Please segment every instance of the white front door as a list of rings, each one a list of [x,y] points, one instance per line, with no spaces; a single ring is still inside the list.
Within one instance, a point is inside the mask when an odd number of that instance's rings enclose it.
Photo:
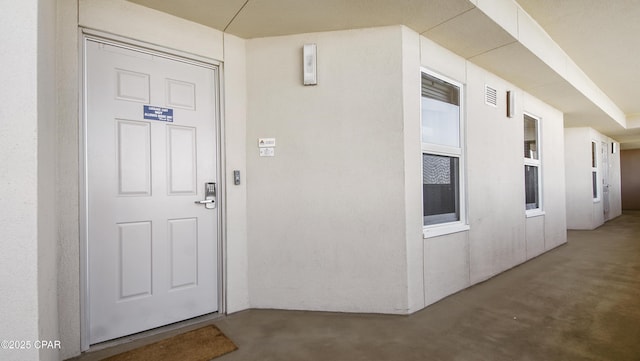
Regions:
[[[85,55],[85,76],[87,216],[89,343],[93,344],[209,313],[218,311],[218,207],[212,208],[215,203],[195,203],[205,199],[205,183],[217,183],[216,106],[216,68],[87,39]]]

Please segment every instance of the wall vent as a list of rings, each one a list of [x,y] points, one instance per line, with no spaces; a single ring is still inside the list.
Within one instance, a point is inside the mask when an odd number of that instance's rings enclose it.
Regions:
[[[490,106],[497,107],[497,90],[489,86],[490,85],[485,85],[485,103]]]

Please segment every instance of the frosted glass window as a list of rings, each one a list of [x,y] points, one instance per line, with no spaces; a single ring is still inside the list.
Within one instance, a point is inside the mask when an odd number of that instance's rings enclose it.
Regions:
[[[436,224],[446,222],[451,222],[460,220],[459,206],[459,159],[455,157],[444,156],[428,154],[423,154],[423,201],[424,225]]]
[[[422,143],[428,143],[456,147],[460,146],[459,128],[460,124],[459,118],[460,110],[458,105],[447,103],[426,97],[422,97]]]

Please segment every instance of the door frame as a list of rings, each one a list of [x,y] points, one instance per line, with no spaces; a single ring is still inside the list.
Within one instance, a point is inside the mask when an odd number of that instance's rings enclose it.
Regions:
[[[218,191],[217,199],[218,205],[217,219],[218,225],[217,237],[218,261],[217,273],[218,283],[218,314],[226,314],[226,205],[226,172],[224,138],[223,97],[222,93],[223,85],[223,65],[220,61],[184,52],[91,29],[79,28],[79,69],[80,73],[79,82],[79,157],[78,161],[79,171],[79,198],[80,270],[80,344],[82,352],[89,350],[90,346],[89,335],[90,323],[89,306],[88,221],[87,124],[88,109],[86,109],[86,83],[87,77],[86,50],[86,41],[94,41],[154,55],[189,64],[208,68],[214,71],[214,87],[215,93],[213,101],[215,106],[214,119],[216,134],[216,147],[217,151],[216,168]]]

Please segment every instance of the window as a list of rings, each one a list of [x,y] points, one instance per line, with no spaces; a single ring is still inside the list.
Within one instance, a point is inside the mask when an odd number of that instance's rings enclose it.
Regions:
[[[464,219],[462,189],[462,180],[461,173],[463,161],[461,121],[461,86],[451,81],[446,81],[429,73],[422,73],[422,79],[421,118],[422,134],[423,198],[423,225],[426,227],[445,224],[464,224]]]
[[[541,211],[541,178],[540,144],[539,119],[526,114],[524,116],[524,155],[525,187],[525,208],[529,213],[534,210]]]
[[[423,195],[424,225],[429,225],[456,221],[460,220],[459,197],[459,157],[446,156],[423,153]]]
[[[599,201],[598,185],[597,162],[597,144],[594,140],[591,143],[591,152],[592,158],[591,162],[592,172],[592,196],[594,201]]]

